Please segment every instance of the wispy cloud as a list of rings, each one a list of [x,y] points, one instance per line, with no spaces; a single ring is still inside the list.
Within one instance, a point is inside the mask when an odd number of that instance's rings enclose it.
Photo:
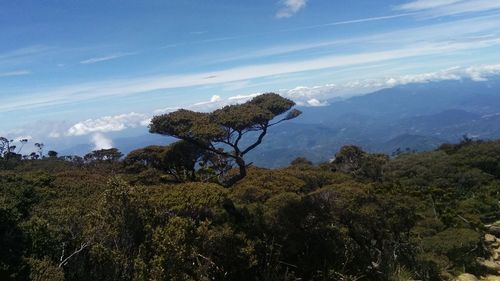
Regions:
[[[453,21],[410,28],[405,28],[397,30],[360,36],[313,42],[272,46],[270,47],[231,54],[227,52],[218,56],[216,59],[204,58],[202,60],[211,63],[216,63],[268,57],[306,51],[310,52],[314,49],[320,49],[331,48],[337,46],[345,46],[352,44],[363,45],[377,43],[382,43],[393,46],[397,45],[400,46],[407,43],[416,42],[430,42],[446,38],[450,38],[450,33],[455,38],[468,38],[475,34],[481,35],[495,33],[500,27],[500,19],[499,15],[494,15]],[[411,33],[413,36],[406,36]],[[409,15],[413,13],[403,15]]]
[[[496,0],[415,0],[395,7],[396,10],[407,11],[420,11],[425,12],[427,16],[435,17],[444,16],[448,16],[468,13],[492,11],[500,9],[500,1]]]
[[[52,48],[45,46],[40,45],[36,45],[34,46],[30,46],[17,49],[8,51],[3,53],[0,53],[0,62],[8,61],[8,60],[24,58],[29,56],[38,55],[42,54],[50,50],[52,50]]]
[[[290,17],[306,6],[308,0],[281,0],[280,3],[280,7],[276,14],[277,19],[278,18],[286,18]]]
[[[177,43],[175,44],[168,44],[158,48],[161,49],[165,49],[184,46],[184,45],[195,44],[199,44],[217,42],[234,40],[238,40],[243,38],[247,38],[256,37],[274,34],[279,33],[284,33],[302,30],[317,29],[332,26],[346,25],[378,21],[382,21],[405,17],[413,16],[419,14],[419,12],[409,12],[407,13],[403,13],[391,15],[381,16],[375,17],[359,18],[350,20],[330,22],[322,24],[310,25],[303,26],[299,27],[289,28],[279,30],[275,30],[268,32],[263,32],[251,34],[232,36],[221,37],[205,39],[197,41]]]
[[[136,54],[132,52],[128,52],[130,53],[117,53],[105,56],[91,58],[80,61],[80,64],[92,64],[107,61],[116,59],[132,55]]]
[[[396,9],[399,10],[408,10],[415,11],[429,9],[445,6],[456,3],[464,1],[465,0],[418,0],[410,2],[397,6]]]
[[[56,50],[56,48],[40,45],[35,45],[4,51],[0,51],[0,64],[4,69],[7,68],[31,68],[32,64],[37,61],[43,60],[46,56],[50,54]]]
[[[5,72],[0,72],[0,78],[3,77],[20,76],[28,75],[31,74],[31,71],[25,70],[19,70],[15,71]]]
[[[500,45],[500,36],[496,33],[500,27],[500,18],[496,15],[492,15],[463,20],[457,20],[423,27],[402,29],[395,31],[330,41],[286,46],[278,46],[245,54],[248,58],[278,54],[282,52],[295,52],[338,44],[346,46],[353,43],[360,45],[376,44],[378,51],[368,52],[361,52],[339,55],[331,55],[334,49],[326,49],[328,55],[319,56],[309,59],[260,64],[252,64],[232,67],[210,72],[180,74],[178,75],[157,75],[90,82],[82,84],[75,84],[44,90],[20,92],[15,95],[7,95],[0,107],[0,112],[4,112],[74,103],[106,97],[142,94],[158,90],[208,85],[217,85],[260,78],[332,68],[349,67],[359,65],[366,65],[400,59],[430,56],[441,53],[452,55],[456,52]]]
[[[419,13],[415,12],[410,12],[408,13],[404,13],[392,15],[383,16],[375,17],[371,17],[356,19],[343,21],[339,21],[322,24],[318,25],[314,25],[296,28],[292,30],[297,30],[310,29],[323,27],[332,26],[344,25],[370,22],[387,20],[405,17],[416,15]]]
[[[213,72],[170,76],[160,76],[110,81],[70,86],[53,90],[31,94],[29,98],[27,96],[15,97],[6,100],[0,107],[0,112],[70,103],[105,97],[130,95],[149,92],[157,90],[206,85],[213,85],[236,81],[293,73],[374,63],[399,59],[411,58],[465,50],[478,49],[492,46],[500,45],[500,37],[492,37],[472,42],[464,41],[432,43],[428,43],[376,52],[368,52],[345,55],[333,55],[305,60],[279,63],[251,65],[227,69]],[[206,79],[209,75],[213,79]]]

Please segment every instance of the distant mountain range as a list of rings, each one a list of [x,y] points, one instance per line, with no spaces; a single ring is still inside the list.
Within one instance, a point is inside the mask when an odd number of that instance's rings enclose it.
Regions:
[[[300,107],[304,114],[291,122],[285,122],[272,128],[261,145],[249,155],[249,160],[259,166],[276,167],[287,165],[296,157],[303,156],[315,162],[328,161],[341,146],[347,144],[356,144],[371,152],[380,152],[390,154],[398,149],[422,151],[434,149],[442,143],[459,141],[463,135],[484,139],[493,139],[500,138],[500,78],[492,78],[487,81],[477,81],[467,80],[434,82],[423,84],[410,84],[382,90],[372,93],[343,100],[330,101],[329,106],[315,107]],[[150,134],[139,136],[113,139],[115,146],[125,153],[137,148],[152,144],[166,144],[174,139]],[[90,145],[81,145],[61,152],[64,154],[82,154],[91,150]]]

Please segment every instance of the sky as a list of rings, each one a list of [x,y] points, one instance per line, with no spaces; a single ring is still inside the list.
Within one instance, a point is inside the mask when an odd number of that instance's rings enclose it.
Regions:
[[[500,0],[241,0],[185,0],[181,1],[159,0],[64,0],[1,1],[0,17],[0,135],[15,139],[26,138],[47,143],[73,142],[76,137],[93,142],[98,149],[113,145],[107,134],[146,127],[152,116],[181,108],[206,111],[228,104],[244,101],[262,92],[277,92],[304,106],[325,106],[331,98],[350,96],[407,83],[469,78],[477,80],[500,73]]]

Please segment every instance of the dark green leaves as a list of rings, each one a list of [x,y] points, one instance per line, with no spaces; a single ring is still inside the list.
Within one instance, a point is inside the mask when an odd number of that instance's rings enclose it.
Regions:
[[[229,105],[210,113],[201,113],[183,109],[170,113],[154,117],[151,122],[150,128],[150,132],[176,137],[181,139],[202,140],[206,140],[211,141],[230,138],[232,132],[237,131],[242,132],[252,130],[260,130],[268,126],[269,122],[278,116],[285,113],[291,109],[296,103],[290,100],[273,93],[268,93],[256,97],[250,101],[242,104]],[[283,120],[289,120],[299,116],[301,112],[294,109],[287,114]]]
[[[183,109],[167,114],[156,116],[152,119],[150,126],[150,132],[176,137],[181,139],[204,140],[216,138],[224,134],[224,130],[212,122],[211,121],[210,114],[195,112]]]
[[[289,110],[296,104],[290,100],[273,93],[267,93],[258,96],[245,103],[226,106],[211,113],[200,113],[183,109],[170,113],[153,117],[150,126],[150,132],[170,136],[184,140],[205,150],[236,162],[239,168],[239,173],[221,183],[227,186],[232,185],[246,176],[246,164],[242,156],[260,145],[269,127],[278,123],[295,118],[302,113],[298,110]],[[246,133],[251,131],[260,132],[254,141],[244,148],[240,147],[242,138]],[[272,124],[271,121],[288,111],[288,115]],[[229,149],[232,151],[224,151],[224,147]]]

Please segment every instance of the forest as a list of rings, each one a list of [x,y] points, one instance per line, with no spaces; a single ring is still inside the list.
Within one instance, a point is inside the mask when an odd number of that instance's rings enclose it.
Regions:
[[[291,101],[274,94],[265,94],[243,104],[231,105],[208,114],[182,110],[154,117],[149,128],[152,133],[176,137],[179,141],[169,145],[143,147],[124,156],[116,149],[96,150],[84,156],[59,156],[54,150],[44,154],[43,144],[37,144],[38,151],[26,156],[16,153],[9,140],[1,138],[0,152],[0,280],[321,280],[353,281],[358,280],[452,280],[464,273],[486,278],[499,273],[500,211],[500,141],[484,141],[467,138],[456,144],[444,144],[434,151],[416,153],[402,149],[390,156],[365,152],[360,147],[347,144],[338,151],[323,151],[333,159],[324,163],[314,163],[300,156],[286,167],[275,169],[259,168],[245,161],[245,155],[265,140],[266,131],[276,124],[293,119],[301,114]]]

